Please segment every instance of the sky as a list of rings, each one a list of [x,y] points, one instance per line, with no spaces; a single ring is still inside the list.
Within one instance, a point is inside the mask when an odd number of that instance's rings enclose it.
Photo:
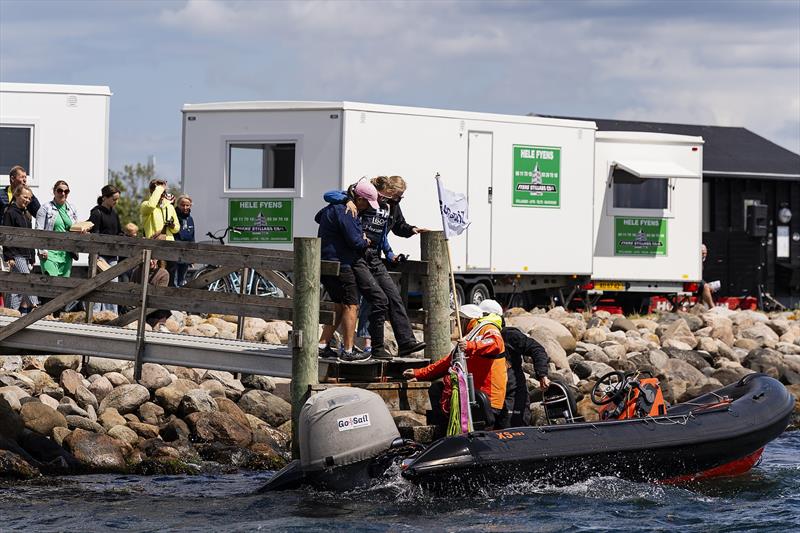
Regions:
[[[256,100],[295,100],[352,101],[513,114],[541,114],[744,127],[800,154],[800,0],[752,1],[711,0],[695,1],[596,0],[592,1],[440,1],[307,2],[195,0],[88,1],[0,0],[0,81],[111,86],[110,167],[116,170],[154,155],[159,175],[180,178],[181,106],[186,103]]]

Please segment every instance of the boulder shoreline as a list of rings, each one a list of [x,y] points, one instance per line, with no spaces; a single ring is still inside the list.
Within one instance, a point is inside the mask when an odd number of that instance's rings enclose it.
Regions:
[[[0,356],[0,478],[28,479],[40,476],[106,472],[160,474],[281,468],[290,457],[291,419],[289,379],[247,375],[239,379],[229,372],[151,364],[143,364],[141,380],[134,381],[132,362],[75,355],[26,356]],[[800,397],[800,311],[766,314],[753,311],[707,310],[698,305],[687,313],[663,313],[646,317],[613,315],[606,312],[574,313],[559,307],[549,310],[512,308],[505,312],[506,325],[516,327],[541,343],[549,354],[551,375],[558,375],[577,393],[579,414],[587,420],[597,420],[597,410],[587,396],[597,378],[613,370],[646,371],[659,378],[668,403],[682,402],[735,381],[750,372],[762,372],[783,382],[796,398]],[[165,326],[170,332],[213,337],[236,338],[236,317],[173,314]],[[286,345],[291,327],[289,322],[246,319],[244,339]],[[528,379],[534,425],[545,423],[536,381]],[[115,317],[109,313],[98,313],[94,321],[107,322]],[[83,313],[61,315],[64,321],[80,321]],[[387,325],[387,343],[390,352],[397,349]],[[800,403],[796,405],[793,427],[800,426]],[[524,362],[526,373],[532,375],[532,361]],[[412,423],[424,425],[424,414]]]

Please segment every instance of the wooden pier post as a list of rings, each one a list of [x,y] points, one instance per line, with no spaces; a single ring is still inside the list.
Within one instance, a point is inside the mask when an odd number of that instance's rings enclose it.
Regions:
[[[292,458],[299,458],[298,423],[300,411],[309,395],[309,386],[318,384],[319,375],[318,354],[320,295],[320,278],[321,242],[319,238],[294,238],[294,300],[291,338],[292,342],[292,379],[291,383],[292,417]]]
[[[426,318],[424,326],[424,333],[426,345],[425,356],[433,361],[438,360],[448,355],[451,349],[450,330],[450,268],[447,245],[443,231],[429,231],[421,234],[421,261],[427,261],[427,275],[423,277],[423,307],[426,312]]]

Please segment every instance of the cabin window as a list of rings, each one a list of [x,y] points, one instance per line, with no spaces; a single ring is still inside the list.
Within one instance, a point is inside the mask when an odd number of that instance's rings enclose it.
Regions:
[[[619,209],[648,209],[664,211],[669,209],[669,180],[665,178],[640,178],[624,170],[618,168],[613,171],[613,207]]]
[[[267,189],[294,190],[296,183],[296,166],[295,162],[296,148],[295,143],[287,142],[230,142],[228,148],[227,188],[231,190],[260,190]]]
[[[29,125],[2,125],[0,128],[0,176],[4,177],[3,184],[8,183],[8,176],[11,168],[15,166],[20,165],[24,167],[29,175],[33,174],[32,163],[32,151],[33,127]]]

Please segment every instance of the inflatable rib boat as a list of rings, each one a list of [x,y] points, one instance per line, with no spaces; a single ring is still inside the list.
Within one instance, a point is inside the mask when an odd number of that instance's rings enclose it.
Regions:
[[[500,431],[484,431],[440,439],[404,465],[403,477],[415,483],[429,487],[482,486],[528,480],[567,485],[594,476],[614,476],[631,480],[678,482],[745,473],[758,461],[765,445],[783,432],[787,426],[794,406],[794,399],[780,382],[761,374],[750,374],[737,382],[687,402],[668,408],[663,415],[598,422],[516,428]]]
[[[498,431],[477,431],[464,435],[445,437],[426,447],[400,439],[392,418],[382,399],[372,392],[354,388],[331,388],[312,397],[301,410],[299,432],[301,459],[291,462],[265,485],[261,491],[292,489],[304,485],[341,490],[363,486],[383,476],[391,466],[400,464],[403,478],[432,490],[462,491],[522,481],[568,484],[596,476],[615,476],[629,480],[679,482],[745,473],[757,463],[765,445],[785,431],[794,407],[794,399],[780,382],[761,374],[749,374],[740,381],[671,408],[657,402],[662,393],[648,389],[648,380],[639,381],[617,372],[600,379],[594,390],[613,374],[623,377],[620,381],[609,380],[594,403],[607,405],[610,419],[604,421],[515,428]]]

